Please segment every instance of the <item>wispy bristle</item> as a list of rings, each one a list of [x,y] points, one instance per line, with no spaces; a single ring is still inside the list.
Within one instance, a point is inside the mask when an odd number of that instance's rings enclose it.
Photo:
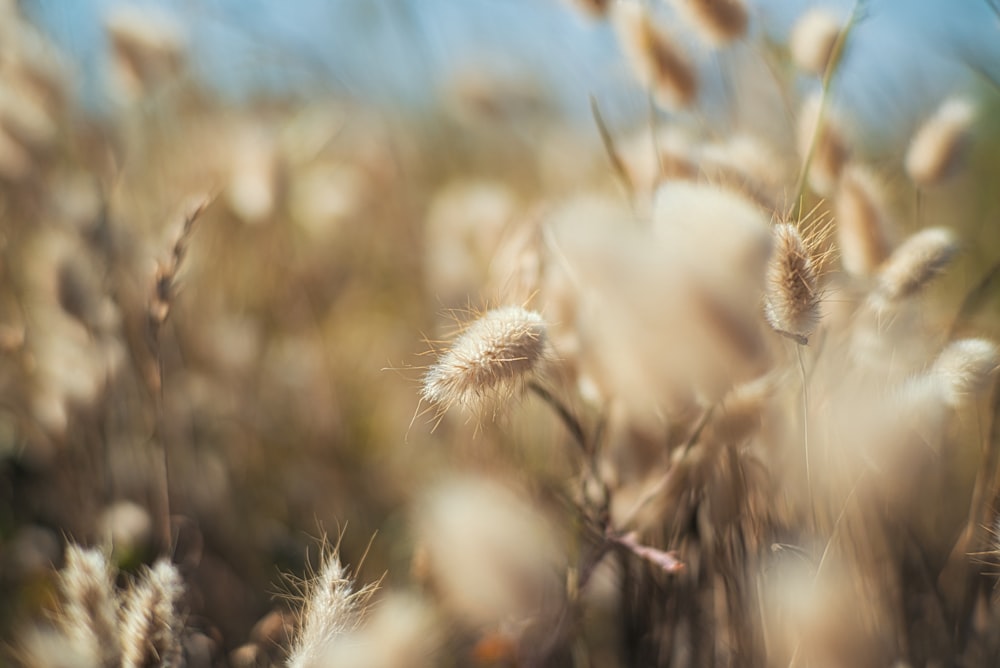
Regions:
[[[769,324],[777,331],[794,339],[804,345],[819,322],[820,297],[816,266],[809,249],[795,224],[781,223],[774,227],[775,246],[768,266],[765,299],[765,315]]]
[[[536,373],[548,355],[547,332],[544,321],[538,313],[518,307],[505,307],[489,311],[469,325],[425,376],[421,396],[428,402],[446,408],[456,404],[465,408],[480,409],[492,401],[503,401],[511,396]]]
[[[952,342],[941,352],[934,364],[934,372],[942,382],[945,400],[950,405],[956,407],[986,390],[1000,366],[1000,353],[994,343],[985,339],[971,338]]]
[[[630,1],[615,5],[614,18],[619,40],[641,83],[650,88],[658,104],[671,109],[683,108],[691,104],[696,97],[698,85],[697,77],[688,57],[663,29],[655,24],[645,7]]]
[[[937,110],[918,130],[912,139],[905,160],[905,167],[909,176],[918,186],[927,187],[938,184],[955,175],[961,166],[968,144],[970,127],[975,117],[975,108],[968,100],[952,98],[945,101]]]
[[[114,584],[114,572],[106,556],[99,550],[71,545],[67,547],[65,568],[61,571],[59,583],[64,602],[58,620],[64,635],[81,657],[93,658],[93,665],[112,665],[118,661],[118,602]]]
[[[834,203],[837,238],[843,268],[849,273],[858,276],[868,276],[874,273],[878,267],[889,255],[890,247],[886,228],[885,211],[875,185],[873,176],[866,170],[857,166],[849,166],[844,170]]]
[[[872,295],[874,305],[878,308],[883,309],[920,291],[943,270],[957,253],[958,245],[951,231],[945,228],[929,228],[913,235],[897,248],[883,265],[877,276],[877,285]]]
[[[824,7],[814,7],[805,12],[797,21],[792,30],[789,43],[789,48],[794,64],[807,73],[822,77],[828,69],[843,24],[834,14]]]
[[[175,566],[166,560],[159,560],[128,593],[124,604],[121,630],[122,668],[136,668],[150,665],[171,666],[180,665],[182,656],[181,636],[183,624],[177,608],[183,593],[183,581]]]
[[[692,28],[709,44],[715,46],[723,46],[740,38],[746,34],[748,23],[748,12],[744,0],[674,0],[674,4],[682,15],[687,18]]]

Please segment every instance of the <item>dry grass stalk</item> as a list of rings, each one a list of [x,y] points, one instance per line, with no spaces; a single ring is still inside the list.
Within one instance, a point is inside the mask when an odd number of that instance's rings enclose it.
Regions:
[[[944,270],[958,251],[958,245],[952,232],[945,228],[928,228],[911,236],[899,246],[885,262],[877,274],[877,284],[871,296],[873,305],[879,310],[883,310],[900,301],[916,294]]]
[[[537,374],[549,355],[546,325],[540,314],[519,307],[509,306],[487,311],[483,316],[469,324],[425,375],[422,390],[423,399],[443,409],[456,405],[478,411],[495,402],[499,403],[515,395],[533,377]]]
[[[615,6],[614,20],[619,40],[640,82],[650,89],[658,104],[670,109],[681,109],[693,103],[698,91],[698,81],[696,73],[688,57],[667,33],[657,25],[644,6],[629,1]]]
[[[808,184],[818,194],[828,196],[833,194],[842,172],[850,157],[851,152],[840,123],[831,110],[824,105],[822,95],[814,94],[805,101],[800,112],[797,137],[799,152],[804,162]]]
[[[154,349],[160,329],[169,317],[177,286],[177,277],[187,253],[189,243],[195,224],[202,213],[213,200],[205,197],[197,203],[185,217],[180,231],[172,247],[170,257],[166,262],[158,262],[153,281],[152,290],[147,312],[148,334],[150,342]]]
[[[818,281],[819,277],[813,250],[795,225],[788,223],[780,223],[774,227],[775,246],[767,269],[767,279],[765,295],[765,317],[775,331],[791,338],[801,345],[806,345],[809,337],[819,323],[821,294]]]
[[[834,203],[837,239],[842,265],[848,273],[858,276],[871,276],[889,255],[891,248],[886,227],[886,214],[872,174],[856,165],[851,165],[844,170]]]
[[[96,666],[117,666],[120,659],[119,648],[118,599],[114,584],[114,571],[105,554],[97,549],[86,549],[76,545],[68,545],[66,553],[66,566],[60,573],[59,584],[64,603],[59,612],[58,620],[61,632],[81,658]]]
[[[183,621],[178,612],[178,606],[184,591],[182,578],[174,565],[166,560],[159,560],[127,594],[124,601],[120,638],[122,653],[121,664],[123,668],[136,668],[153,665],[160,666],[182,666],[182,651],[181,640]]]
[[[951,98],[944,101],[936,111],[917,131],[912,139],[905,158],[905,166],[907,173],[918,187],[929,187],[940,184],[956,174],[961,167],[968,146],[970,128],[975,118],[976,109],[967,99]]]
[[[795,65],[804,71],[822,78],[831,66],[831,61],[843,23],[834,14],[824,7],[813,7],[805,12],[796,22],[792,30],[789,43],[790,52]]]
[[[746,34],[749,21],[747,6],[744,0],[674,0],[673,4],[688,21],[691,26],[707,43],[717,47],[723,46],[741,38]]]

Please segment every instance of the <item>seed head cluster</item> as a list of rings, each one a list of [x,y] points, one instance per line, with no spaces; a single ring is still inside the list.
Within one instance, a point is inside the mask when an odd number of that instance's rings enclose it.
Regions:
[[[517,307],[502,307],[487,312],[480,318],[469,325],[424,377],[422,396],[428,402],[446,408],[456,404],[466,408],[482,408],[487,402],[508,399],[535,374],[548,356],[548,347],[546,326],[540,314]]]

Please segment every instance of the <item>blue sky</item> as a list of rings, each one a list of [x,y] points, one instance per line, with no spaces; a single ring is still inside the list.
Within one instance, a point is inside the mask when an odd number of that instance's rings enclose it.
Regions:
[[[628,81],[608,26],[577,16],[563,0],[157,0],[126,2],[119,0],[23,0],[25,11],[68,52],[79,69],[80,90],[100,104],[106,48],[100,22],[107,12],[120,4],[157,5],[173,15],[187,30],[195,74],[218,89],[237,96],[261,89],[305,92],[328,89],[384,104],[426,102],[450,72],[480,65],[507,77],[529,73],[541,88],[553,92],[570,116],[586,117],[587,95],[628,99]],[[837,93],[866,120],[914,116],[945,93],[971,85],[976,69],[1000,85],[1000,20],[995,0],[869,0],[865,19],[854,34],[850,50],[842,65],[843,88]],[[782,40],[795,18],[808,6],[822,3],[847,16],[854,1],[754,0],[755,28]]]

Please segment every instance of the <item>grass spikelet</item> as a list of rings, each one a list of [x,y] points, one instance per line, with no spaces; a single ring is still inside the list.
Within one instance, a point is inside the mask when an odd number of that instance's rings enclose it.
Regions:
[[[883,265],[877,276],[877,285],[871,297],[876,308],[882,310],[897,302],[918,293],[932,280],[941,273],[957,252],[958,246],[952,232],[945,228],[936,227],[923,230],[911,236],[897,248]]]
[[[920,187],[930,187],[941,183],[953,176],[960,170],[969,142],[969,129],[975,118],[975,108],[969,101],[959,98],[951,98],[944,101],[932,116],[923,123],[912,139],[905,158],[905,170],[914,183]]]
[[[115,665],[118,660],[118,601],[114,585],[114,571],[105,554],[97,549],[88,549],[75,545],[68,545],[66,553],[66,564],[60,575],[59,585],[64,601],[58,619],[62,632],[78,655],[96,666]]]
[[[1000,366],[1000,353],[993,342],[978,337],[954,341],[947,345],[934,363],[933,368],[935,374],[943,384],[943,393],[946,403],[956,408],[969,399],[975,397],[985,391]]]
[[[422,392],[423,399],[444,409],[456,405],[469,409],[481,409],[491,402],[502,402],[515,394],[534,376],[548,355],[548,342],[546,326],[539,313],[512,306],[489,310],[480,318],[469,325],[430,369],[424,377]]]
[[[843,23],[831,12],[823,7],[813,7],[804,13],[796,22],[792,30],[789,43],[789,49],[793,61],[798,68],[815,76],[822,77],[830,67],[831,61]]]
[[[859,166],[849,166],[844,170],[834,203],[837,239],[842,265],[845,271],[855,276],[871,276],[889,255],[890,245],[886,228],[886,215],[872,174]]]
[[[338,549],[326,547],[318,573],[304,584],[302,594],[302,606],[297,625],[297,632],[290,648],[287,663],[288,668],[303,668],[314,665],[335,639],[356,629],[361,621],[366,603],[374,591],[375,586],[367,586],[355,591],[355,582],[340,561]]]
[[[748,23],[748,12],[744,0],[674,0],[674,5],[706,43],[718,47],[728,44],[746,35]]]
[[[113,10],[106,19],[105,25],[115,58],[113,63],[119,84],[125,96],[132,98],[174,75],[180,69],[183,56],[184,41],[180,28],[170,17],[161,12],[124,5]]]
[[[567,0],[571,5],[590,17],[599,18],[606,16],[609,10],[611,0]]]
[[[688,57],[665,31],[656,25],[646,9],[639,4],[628,2],[616,5],[613,16],[619,40],[640,82],[649,88],[658,104],[669,109],[679,109],[689,106],[694,100],[698,91],[697,75]]]
[[[765,317],[775,331],[791,338],[801,345],[806,345],[810,334],[814,331],[819,321],[820,292],[818,285],[818,273],[815,260],[809,246],[795,225],[788,223],[779,223],[774,229],[775,244],[766,274],[765,299]]]
[[[127,594],[124,603],[120,637],[122,650],[122,667],[127,668],[152,665],[175,666],[182,664],[181,634],[184,626],[177,608],[184,590],[182,578],[174,565],[162,559],[145,573],[143,578]]]

